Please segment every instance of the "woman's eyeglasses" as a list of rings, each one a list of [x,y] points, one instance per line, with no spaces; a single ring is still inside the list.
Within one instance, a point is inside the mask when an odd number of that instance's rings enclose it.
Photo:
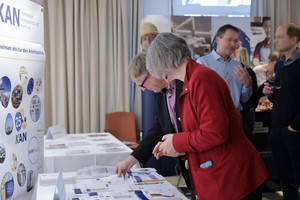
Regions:
[[[149,72],[144,79],[141,85],[138,86],[142,87],[140,88],[147,89],[144,85],[149,76]]]

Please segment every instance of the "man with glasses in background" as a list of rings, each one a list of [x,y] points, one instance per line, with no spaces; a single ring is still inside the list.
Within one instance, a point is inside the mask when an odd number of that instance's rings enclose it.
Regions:
[[[232,99],[237,110],[240,111],[242,110],[241,102],[247,102],[252,94],[252,81],[250,76],[246,68],[241,66],[241,63],[231,58],[230,55],[236,50],[239,40],[239,30],[235,27],[229,24],[219,27],[216,37],[217,49],[212,51],[211,53],[198,59],[197,58],[197,62],[206,66],[214,70],[224,79],[228,86],[231,94]]]

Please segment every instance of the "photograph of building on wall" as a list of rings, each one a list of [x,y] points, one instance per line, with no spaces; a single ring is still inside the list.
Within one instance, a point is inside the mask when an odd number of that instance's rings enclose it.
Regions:
[[[184,37],[193,50],[193,58],[196,59],[211,52],[211,17],[202,17],[172,16],[171,19],[172,26],[171,29],[174,33]]]
[[[10,97],[11,87],[11,83],[8,77],[6,76],[5,76],[0,79],[0,98],[2,106],[5,108],[8,106]]]

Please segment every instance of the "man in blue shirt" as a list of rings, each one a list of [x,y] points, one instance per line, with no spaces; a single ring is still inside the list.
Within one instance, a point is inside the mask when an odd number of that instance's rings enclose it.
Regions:
[[[239,30],[235,27],[231,25],[227,24],[219,28],[217,32],[216,41],[217,45],[217,49],[212,51],[211,53],[198,59],[197,62],[206,66],[214,70],[224,79],[228,86],[230,91],[233,102],[237,110],[240,111],[242,110],[241,102],[247,102],[252,94],[252,81],[250,76],[246,68],[247,67],[243,68],[239,62],[231,58],[230,55],[236,50],[239,40]]]

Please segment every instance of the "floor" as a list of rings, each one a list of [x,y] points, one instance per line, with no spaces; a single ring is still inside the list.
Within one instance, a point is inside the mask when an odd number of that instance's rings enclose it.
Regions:
[[[264,185],[263,194],[263,196],[262,200],[282,200],[282,192],[281,192],[277,181],[268,180]],[[185,183],[183,179],[181,177],[179,184],[178,184],[178,177],[176,176],[168,176],[170,177],[165,177],[167,181],[171,182],[170,183],[176,187],[177,187],[177,183],[178,185],[178,187],[184,195],[185,194],[190,200],[190,197],[188,193],[185,193],[186,184]]]

